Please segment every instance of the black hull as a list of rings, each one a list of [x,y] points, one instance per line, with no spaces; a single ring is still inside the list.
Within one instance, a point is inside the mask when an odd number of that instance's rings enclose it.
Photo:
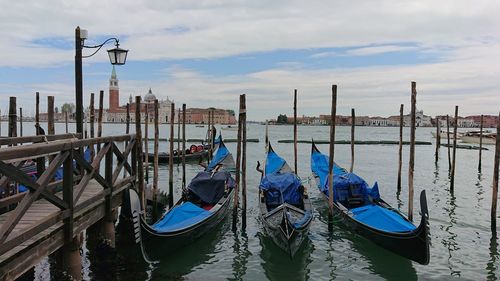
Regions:
[[[219,209],[214,212],[215,213],[204,220],[188,228],[178,231],[174,231],[167,233],[161,233],[157,232],[147,223],[142,215],[138,215],[140,222],[140,231],[136,230],[136,241],[142,238],[142,243],[148,253],[154,258],[167,255],[192,242],[213,229],[222,222],[229,212],[233,196],[233,188],[227,195],[221,199],[222,203]],[[176,205],[182,203],[180,200]],[[139,226],[138,222],[136,226]]]
[[[185,155],[185,161],[188,162],[198,162],[208,158],[208,150],[203,151]],[[169,155],[165,153],[160,153],[158,156],[158,163],[163,164],[168,164],[169,162]],[[182,163],[182,155],[174,155],[173,159],[173,163],[176,164]],[[154,153],[148,153],[148,160],[151,164],[154,160]]]
[[[292,224],[282,214],[288,212],[291,207],[287,204],[284,204],[270,212],[267,212],[267,208],[264,203],[259,200],[260,218],[263,224],[266,235],[270,237],[276,245],[292,257],[293,257],[300,248],[303,243],[303,241],[307,239],[310,226],[312,221],[312,216],[301,228],[294,228]],[[306,210],[312,210],[310,199],[304,199],[304,205],[307,205]],[[283,217],[283,220],[275,220],[269,219],[268,214],[272,214],[274,211],[275,217]],[[302,210],[303,213],[306,213]]]
[[[383,231],[373,228],[354,219],[345,208],[341,208],[337,202],[334,203],[334,211],[341,219],[345,225],[355,232],[370,240],[378,245],[399,255],[424,265],[429,264],[430,256],[429,246],[430,242],[429,220],[425,191],[422,191],[420,195],[420,201],[422,214],[420,224],[414,231],[402,233],[390,232]],[[325,200],[328,205],[328,197],[322,193]]]

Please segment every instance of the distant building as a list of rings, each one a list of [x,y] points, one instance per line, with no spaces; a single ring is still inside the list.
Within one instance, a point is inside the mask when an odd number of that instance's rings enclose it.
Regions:
[[[209,112],[213,112],[213,119],[215,124],[236,124],[236,119],[233,112],[229,110],[224,109],[210,108],[187,108],[186,111],[186,124],[208,124]]]

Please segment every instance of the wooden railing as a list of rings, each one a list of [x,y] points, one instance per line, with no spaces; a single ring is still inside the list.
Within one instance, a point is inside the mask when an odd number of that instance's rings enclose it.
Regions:
[[[18,146],[5,147],[0,149],[0,184],[12,183],[21,184],[27,187],[29,191],[13,196],[2,199],[0,203],[0,208],[17,203],[14,209],[6,214],[7,218],[0,225],[0,255],[30,239],[37,234],[60,222],[64,223],[65,241],[69,241],[74,237],[73,228],[74,214],[93,202],[78,202],[90,181],[94,179],[102,186],[104,191],[100,199],[104,197],[107,212],[111,213],[111,196],[114,190],[134,182],[137,164],[135,135],[127,135],[86,139],[79,139],[72,135],[60,135],[58,136],[43,136],[12,138],[0,140],[0,145],[13,145],[25,142],[40,142]],[[13,231],[34,202],[42,197],[60,210],[53,212],[42,218],[31,225],[19,227]],[[33,159],[42,159],[44,164],[48,158],[48,165],[38,177],[34,179],[19,169],[22,162]],[[92,160],[84,159],[84,149],[100,147]],[[55,180],[54,175],[62,170],[62,180]],[[62,192],[56,191],[62,187]]]

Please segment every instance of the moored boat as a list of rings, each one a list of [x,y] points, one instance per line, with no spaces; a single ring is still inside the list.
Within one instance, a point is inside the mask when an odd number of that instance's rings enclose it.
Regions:
[[[204,171],[198,173],[183,192],[181,199],[156,222],[151,225],[147,223],[141,207],[139,196],[135,190],[130,189],[130,203],[137,243],[141,241],[146,248],[155,255],[167,254],[189,243],[215,227],[227,216],[232,199],[235,182],[232,175],[235,165],[233,157],[221,140],[215,156]]]
[[[350,173],[334,163],[333,195],[334,199],[333,210],[347,227],[382,247],[421,264],[428,264],[430,259],[429,248],[430,239],[428,219],[429,220],[425,191],[420,193],[421,217],[420,225],[416,226],[397,210],[393,208],[380,197],[377,182],[370,188],[366,182],[354,173]],[[311,168],[318,187],[327,203],[329,198],[328,189],[329,160],[327,156],[321,153],[313,142],[311,153]]]
[[[447,131],[441,130],[440,133],[440,137],[443,143],[448,137],[448,133],[449,134],[450,141],[454,139],[454,133],[455,132],[451,131],[449,133]],[[457,132],[457,140],[462,138],[461,137],[463,136],[463,133],[461,132]],[[432,131],[431,133],[434,138],[436,138],[436,132]]]
[[[259,187],[259,204],[260,218],[263,224],[266,234],[283,250],[293,257],[307,237],[312,219],[312,205],[306,190],[298,177],[291,169],[284,159],[277,155],[269,143],[265,165]]]
[[[206,145],[191,145],[189,149],[186,150],[185,159],[186,162],[198,162],[204,159],[208,158],[210,146]],[[161,151],[158,155],[158,161],[160,164],[169,163],[170,154]],[[173,163],[177,164],[182,162],[182,152],[174,151]],[[154,153],[148,153],[148,160],[151,164],[154,160]]]
[[[462,142],[479,144],[481,140],[480,141],[481,132],[479,131],[470,131],[472,132],[468,132],[461,138]],[[482,138],[482,144],[493,145],[496,143],[496,133],[492,133],[491,131],[483,131]]]

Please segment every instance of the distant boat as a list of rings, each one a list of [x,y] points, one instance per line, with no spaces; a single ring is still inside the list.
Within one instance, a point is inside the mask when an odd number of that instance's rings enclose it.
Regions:
[[[480,131],[471,131],[466,133],[466,134],[462,136],[461,141],[467,143],[472,143],[479,144],[480,142]],[[482,142],[484,144],[490,145],[494,145],[496,142],[496,137],[497,133],[492,133],[491,131],[487,130],[483,131]]]
[[[202,128],[206,126],[202,125],[197,125],[194,127],[197,127]]]
[[[440,132],[440,136],[442,140],[446,140],[447,138],[447,131],[441,130]],[[463,133],[459,132],[457,132],[457,141],[459,138],[460,140],[463,135]],[[450,140],[454,140],[453,139],[454,134],[453,131],[450,131],[449,134]],[[432,131],[431,133],[434,138],[436,138],[436,132]]]
[[[238,131],[238,126],[233,126],[229,125],[225,127],[220,128],[222,129],[220,130],[233,131]],[[247,129],[248,131],[248,126]]]

